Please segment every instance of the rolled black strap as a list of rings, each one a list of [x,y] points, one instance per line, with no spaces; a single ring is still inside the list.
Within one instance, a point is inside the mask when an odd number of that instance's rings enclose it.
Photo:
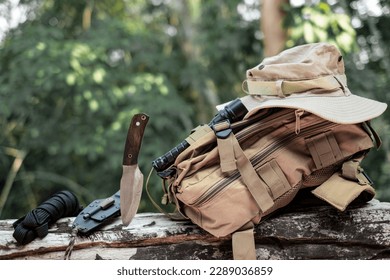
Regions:
[[[31,211],[24,216],[15,221],[13,225],[14,229],[13,237],[17,240],[18,243],[24,245],[29,243],[37,237],[44,238],[48,233],[49,226],[62,217],[70,217],[77,216],[81,209],[77,197],[72,192],[66,191],[60,191],[51,197],[36,208]]]

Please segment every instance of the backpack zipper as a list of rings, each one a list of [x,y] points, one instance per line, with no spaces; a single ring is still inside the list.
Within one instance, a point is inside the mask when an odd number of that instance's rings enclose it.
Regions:
[[[299,135],[294,131],[287,134],[283,137],[276,141],[271,143],[271,144],[252,157],[250,161],[256,170],[264,160],[273,153],[278,150],[286,146],[299,137],[303,137],[311,134],[317,130],[321,130],[338,126],[338,124],[327,121],[324,121],[309,127],[302,128]],[[241,176],[237,169],[228,179],[223,179],[215,184],[205,192],[197,198],[194,202],[189,205],[193,206],[199,206],[205,203],[213,198],[217,194],[230,184]],[[250,133],[246,133],[242,136],[248,135]],[[293,111],[293,115],[295,114]]]
[[[283,124],[283,121],[289,120],[296,116],[295,110],[287,113],[283,112],[285,111],[280,111],[281,113],[272,120],[267,122],[267,120],[260,121],[253,124],[244,129],[236,134],[236,137],[239,142],[244,140],[246,138],[251,137],[253,133],[257,134],[262,131],[271,127],[276,123],[281,124]]]

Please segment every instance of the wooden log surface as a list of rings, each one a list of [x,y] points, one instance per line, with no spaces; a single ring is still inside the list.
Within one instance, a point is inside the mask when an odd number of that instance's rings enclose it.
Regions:
[[[328,206],[312,207],[307,207],[281,213],[263,221],[255,229],[257,259],[390,259],[390,203],[373,200],[363,206],[349,209],[344,212],[340,212]],[[70,259],[115,259],[119,260],[134,259],[155,259],[159,260],[168,259],[232,259],[231,240],[230,236],[222,238],[214,237],[188,221],[173,221],[161,214],[151,213],[142,213],[137,215],[129,226],[123,227],[119,218],[97,231],[87,236],[77,236]],[[16,241],[12,236],[13,230],[12,224],[15,220],[0,220],[0,259],[63,259],[71,237],[73,218],[62,218],[50,227],[48,235],[42,239],[38,238],[26,245],[18,245]]]

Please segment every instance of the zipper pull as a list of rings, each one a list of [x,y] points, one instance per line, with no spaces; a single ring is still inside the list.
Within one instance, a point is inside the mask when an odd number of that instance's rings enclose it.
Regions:
[[[296,123],[295,128],[295,133],[298,135],[299,134],[301,129],[300,118],[304,113],[305,111],[302,109],[299,109],[295,110]]]

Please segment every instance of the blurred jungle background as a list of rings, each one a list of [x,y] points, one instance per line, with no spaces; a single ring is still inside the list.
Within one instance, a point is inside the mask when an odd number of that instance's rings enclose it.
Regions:
[[[353,93],[388,103],[390,83],[390,60],[389,56],[390,34],[390,0],[330,0],[326,1],[282,0],[196,0],[190,1],[168,0],[0,0],[0,218],[18,218],[58,191],[66,189],[74,192],[85,207],[93,200],[110,196],[118,190],[122,169],[122,157],[125,139],[130,120],[135,113],[144,112],[150,116],[139,160],[140,167],[146,178],[151,168],[151,162],[181,142],[196,125],[209,122],[216,112],[215,105],[244,95],[241,89],[246,70],[260,63],[264,57],[299,44],[315,42],[332,42],[344,52],[349,86]],[[373,123],[384,143],[378,151],[373,149],[363,166],[376,184],[378,200],[390,201],[390,123],[390,109]],[[158,201],[161,193],[160,181],[155,173],[151,181],[151,192]],[[156,211],[145,195],[139,211]]]

